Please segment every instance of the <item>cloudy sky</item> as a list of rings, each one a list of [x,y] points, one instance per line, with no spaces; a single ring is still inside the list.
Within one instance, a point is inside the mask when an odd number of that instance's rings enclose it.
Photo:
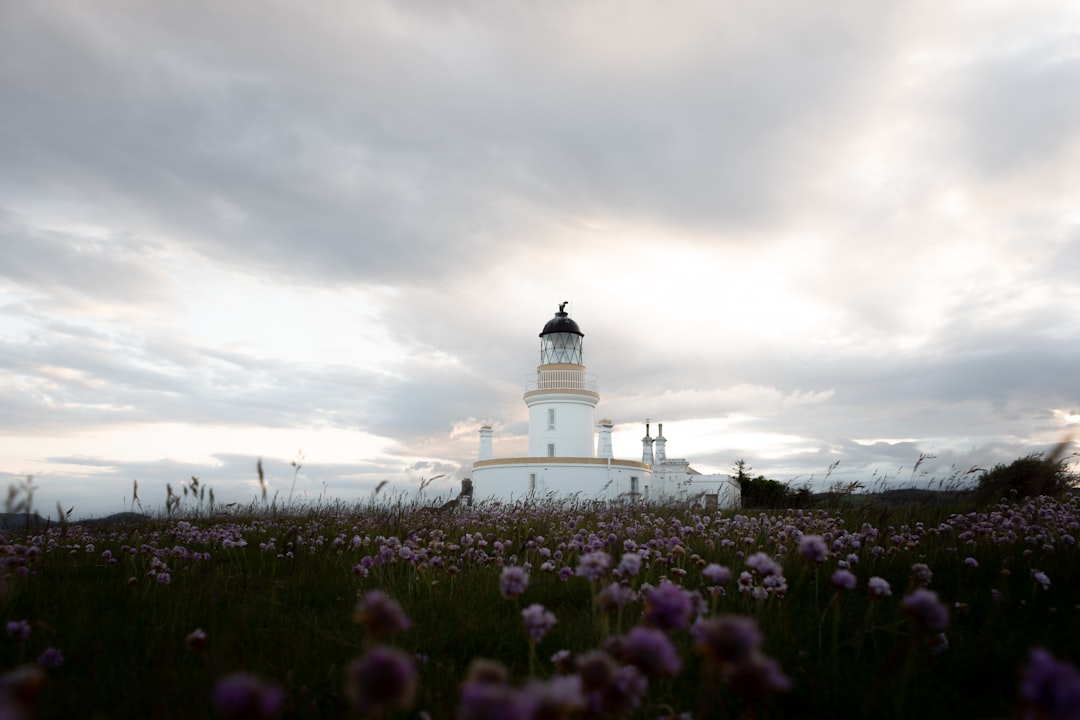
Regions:
[[[262,457],[269,493],[304,500],[366,498],[383,479],[399,493],[414,493],[422,478],[446,474],[426,492],[447,492],[469,473],[483,421],[496,426],[496,455],[521,455],[526,447],[522,378],[537,365],[539,330],[565,300],[585,333],[585,363],[600,377],[600,414],[616,422],[615,455],[638,458],[644,420],[664,421],[669,451],[706,472],[723,472],[742,457],[758,472],[785,482],[898,484],[946,478],[1044,449],[1080,424],[1080,5],[1072,0],[737,2],[723,0],[496,2],[46,1],[0,3],[0,480],[13,487],[32,475],[36,508],[55,515],[57,501],[80,517],[130,508],[135,480],[143,508],[157,508],[192,475],[214,489],[218,503],[257,498],[256,460]]]

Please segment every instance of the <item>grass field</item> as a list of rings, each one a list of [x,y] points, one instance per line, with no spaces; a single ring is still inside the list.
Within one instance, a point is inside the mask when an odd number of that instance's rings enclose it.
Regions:
[[[981,508],[917,507],[715,513],[675,506],[534,503],[484,504],[442,512],[405,502],[323,506],[282,511],[256,507],[223,516],[177,505],[164,516],[133,524],[70,525],[6,532],[0,539],[4,635],[0,717],[300,717],[558,718],[563,717],[839,717],[919,718],[1077,717],[1080,712],[1080,558],[1074,541],[1080,530],[1079,502],[1039,498]]]

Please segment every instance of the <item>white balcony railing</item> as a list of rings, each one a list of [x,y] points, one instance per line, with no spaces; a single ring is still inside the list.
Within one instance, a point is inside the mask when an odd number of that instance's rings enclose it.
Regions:
[[[540,370],[525,377],[524,386],[526,392],[541,391],[575,390],[580,391],[598,392],[598,382],[595,374],[573,369]]]

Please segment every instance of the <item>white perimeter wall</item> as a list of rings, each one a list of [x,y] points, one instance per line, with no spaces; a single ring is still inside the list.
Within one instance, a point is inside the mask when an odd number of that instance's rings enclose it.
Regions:
[[[544,458],[509,459],[504,463],[494,462],[473,467],[472,476],[475,498],[495,496],[508,499],[521,499],[529,496],[532,488],[531,475],[536,475],[535,489],[531,494],[540,499],[549,495],[559,498],[568,498],[575,494],[582,500],[597,499],[612,500],[631,492],[631,477],[638,477],[639,494],[644,498],[651,481],[651,471],[647,468],[634,465],[621,465],[617,459],[609,465],[605,463],[576,462],[566,458],[557,463],[545,462]]]

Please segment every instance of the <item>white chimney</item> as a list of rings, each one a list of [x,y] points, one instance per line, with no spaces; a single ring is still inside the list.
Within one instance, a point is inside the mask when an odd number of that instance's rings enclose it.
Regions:
[[[489,425],[484,425],[479,429],[480,439],[480,445],[479,449],[478,460],[485,460],[493,458],[493,447],[492,443],[493,433],[493,428]]]
[[[598,425],[597,451],[596,456],[599,458],[613,458],[612,437],[613,424],[610,420],[605,418],[600,420]]]
[[[649,433],[649,423],[646,421],[646,432],[645,436],[642,440],[643,446],[642,462],[650,466],[654,463],[653,454],[653,439]]]
[[[663,435],[662,423],[658,423],[658,435],[655,439],[655,456],[656,462],[660,463],[666,461],[666,439]]]

